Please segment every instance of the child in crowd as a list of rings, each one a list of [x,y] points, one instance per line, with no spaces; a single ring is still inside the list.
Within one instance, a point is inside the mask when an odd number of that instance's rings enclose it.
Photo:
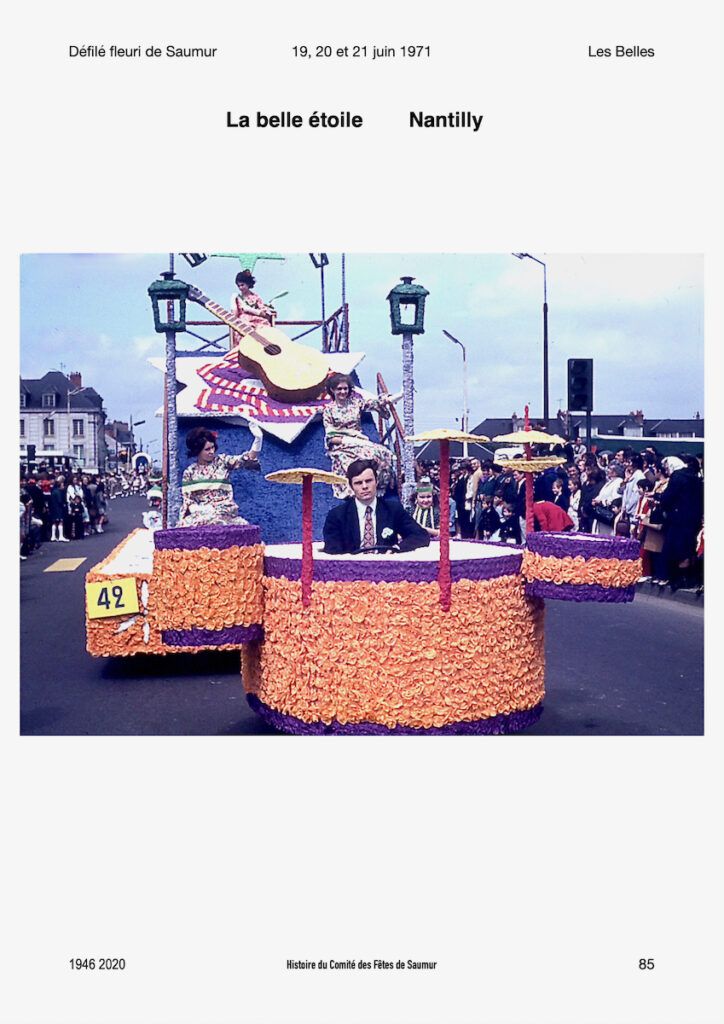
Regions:
[[[570,497],[568,511],[569,516],[573,522],[573,531],[578,532],[580,528],[579,510],[581,497],[581,492],[580,479],[577,474],[573,474],[569,477],[568,484],[569,493]]]
[[[415,505],[412,512],[413,519],[433,538],[438,538],[440,533],[439,526],[439,514],[434,507],[432,482],[427,478],[421,478],[417,486]]]
[[[552,486],[553,502],[560,507],[565,507],[565,504],[563,494],[564,487],[563,480],[559,477],[553,481]]]
[[[519,519],[514,505],[510,503],[505,503],[502,507],[502,519],[499,531],[499,537],[500,541],[507,543],[521,544],[521,533]]]
[[[68,502],[71,524],[71,530],[73,539],[82,539],[85,535],[84,522],[85,507],[81,495],[72,495]]]
[[[144,528],[154,531],[162,527],[162,492],[160,488],[156,486],[152,486],[147,493],[147,498],[149,505],[148,511],[144,512],[142,517]]]
[[[494,500],[492,495],[488,494],[483,494],[481,501],[481,509],[478,520],[477,531],[478,539],[485,540],[496,540],[498,539],[501,522],[500,516],[494,507]]]

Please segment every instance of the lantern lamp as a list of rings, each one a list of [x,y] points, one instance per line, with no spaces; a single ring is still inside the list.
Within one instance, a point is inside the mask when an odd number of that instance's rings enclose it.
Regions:
[[[429,293],[424,287],[412,283],[415,279],[411,277],[401,277],[402,283],[395,286],[390,292],[387,297],[390,304],[391,328],[393,335],[406,334],[424,334],[424,322],[425,300]]]
[[[181,253],[180,255],[187,261],[192,268],[195,268],[199,266],[209,258],[206,253]]]
[[[177,332],[186,330],[186,302],[188,295],[189,287],[185,282],[175,279],[172,271],[166,271],[161,274],[161,280],[154,281],[147,290],[152,302],[155,330],[159,333]]]

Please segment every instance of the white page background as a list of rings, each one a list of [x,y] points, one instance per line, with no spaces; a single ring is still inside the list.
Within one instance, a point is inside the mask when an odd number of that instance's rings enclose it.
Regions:
[[[18,738],[14,499],[8,502],[5,631],[7,672],[2,693],[3,965],[1,1020],[10,1024],[305,1022],[499,1022],[503,1024],[714,1024],[722,1019],[721,812],[720,480],[716,461],[722,337],[722,289],[720,21],[715,3],[559,3],[542,5],[267,3],[256,8],[223,4],[23,5],[6,49],[7,225],[2,252],[7,350],[15,361],[19,252],[215,250],[391,252],[704,252],[707,282],[708,507],[717,517],[707,539],[707,649],[706,737],[654,738],[510,737],[506,739]],[[365,130],[232,131],[224,127],[226,112],[348,110],[365,116]],[[220,46],[218,60],[117,63],[67,58],[68,44]],[[430,61],[294,61],[293,44],[388,44],[430,43]],[[436,972],[286,972],[286,959],[436,959]],[[408,131],[410,110],[470,110],[486,115],[481,131]],[[588,45],[655,46],[656,60],[591,61]],[[68,958],[94,954],[126,957],[124,973],[71,973]],[[15,399],[9,400],[7,435],[15,452]],[[639,971],[640,957],[656,957],[655,972]]]

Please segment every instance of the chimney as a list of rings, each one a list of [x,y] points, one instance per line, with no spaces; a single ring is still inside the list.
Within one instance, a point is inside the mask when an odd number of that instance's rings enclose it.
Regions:
[[[69,374],[69,378],[72,390],[76,390],[82,388],[82,376],[80,372],[74,371]]]

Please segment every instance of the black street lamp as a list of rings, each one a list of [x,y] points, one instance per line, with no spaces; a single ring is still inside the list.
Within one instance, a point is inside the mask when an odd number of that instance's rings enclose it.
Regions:
[[[430,294],[424,287],[412,283],[415,279],[411,277],[401,277],[403,283],[395,286],[390,292],[387,297],[390,304],[391,328],[393,335],[406,334],[420,334],[424,333],[425,298]]]
[[[548,359],[548,315],[547,292],[547,270],[545,262],[528,253],[512,253],[516,258],[521,259],[529,258],[543,267],[543,291],[544,295],[543,312],[543,417],[545,429],[549,429],[549,382]]]
[[[164,527],[176,525],[180,508],[180,498],[178,478],[178,439],[176,365],[176,333],[186,329],[186,303],[190,287],[184,282],[175,279],[173,268],[173,255],[170,255],[170,270],[161,273],[161,279],[150,284],[148,291],[152,303],[155,331],[165,334],[165,409],[166,463],[164,517]]]
[[[189,287],[185,282],[175,279],[173,271],[166,271],[161,274],[161,279],[153,282],[147,290],[152,302],[155,330],[159,333],[186,331],[186,302],[188,297]]]
[[[181,253],[180,255],[187,261],[192,268],[195,268],[200,265],[208,259],[208,255],[204,253]]]
[[[414,458],[414,444],[407,439],[414,435],[414,385],[413,362],[413,335],[424,333],[425,298],[430,294],[423,286],[413,284],[414,277],[401,277],[402,283],[392,288],[387,297],[390,305],[391,328],[393,336],[402,334],[403,423],[405,434],[403,449],[404,484],[402,490],[403,503],[410,504],[415,487]]]

